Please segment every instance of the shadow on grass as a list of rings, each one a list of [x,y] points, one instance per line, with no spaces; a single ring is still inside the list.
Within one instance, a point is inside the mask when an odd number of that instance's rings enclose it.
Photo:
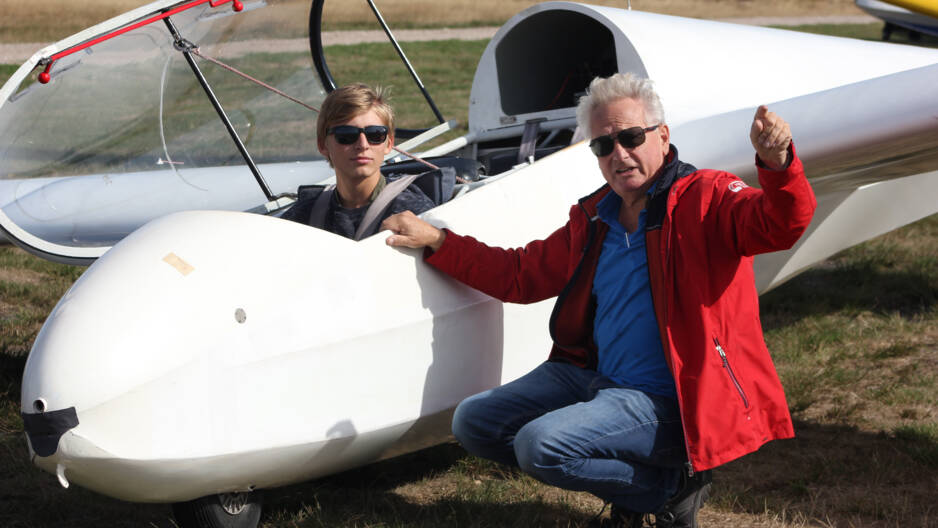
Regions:
[[[541,492],[550,493],[551,488],[536,483],[516,470],[508,469],[470,456],[455,443],[450,443],[311,482],[265,492],[265,521],[276,527],[286,520],[289,526],[310,527],[354,526],[365,527],[392,526],[433,527],[445,526],[490,527],[585,526],[591,516],[576,510],[573,506],[546,498]]]
[[[770,443],[760,451],[717,469],[710,509],[751,517],[753,526],[765,526],[766,520],[785,520],[795,526],[866,527],[906,526],[929,527],[938,525],[938,435],[901,438],[865,432],[850,427],[797,423],[797,439]],[[401,526],[532,527],[585,526],[597,511],[544,497],[550,488],[534,483],[525,491],[524,476],[468,456],[457,445],[448,444],[306,484],[266,492],[266,521],[272,526],[324,527],[329,526]],[[463,475],[465,466],[480,465],[483,478],[493,491],[489,494],[459,488],[471,484],[474,478]],[[520,486],[519,493],[504,492],[504,487]]]
[[[897,313],[907,318],[932,311],[938,304],[938,279],[929,271],[882,270],[874,260],[863,260],[854,262],[809,270],[776,289],[767,293],[760,298],[763,328],[767,331],[790,325],[804,319],[840,312],[870,311],[881,315]]]
[[[0,352],[0,392],[5,388],[9,389],[10,394],[19,394],[26,361],[26,356],[11,356],[4,353]]]
[[[431,527],[447,526],[484,527],[584,526],[590,517],[569,507],[525,493],[526,487],[537,486],[529,478],[468,456],[457,444],[446,444],[305,483],[263,491],[264,511],[260,527],[375,527],[398,526]],[[28,459],[25,441],[20,434],[0,434],[0,505],[0,526],[7,528],[110,528],[123,527],[176,528],[169,505],[128,503],[108,498],[76,486],[66,490],[60,487],[55,477],[36,468]],[[463,471],[479,472],[485,482],[477,485]],[[458,487],[468,483],[479,491],[461,493]],[[418,487],[416,494],[397,492],[400,487]],[[522,487],[521,495],[506,492],[505,487]],[[467,464],[474,466],[469,470],[462,469]]]
[[[717,469],[709,508],[753,516],[752,525],[764,525],[764,518],[784,519],[796,526],[930,527],[938,524],[938,507],[935,500],[938,487],[938,442],[935,437],[895,438],[845,427],[798,423],[796,440],[769,443],[762,450]],[[456,444],[446,444],[307,483],[266,491],[263,527],[383,527],[387,526],[536,527],[585,526],[596,510],[553,500],[542,495],[552,489],[532,483],[525,476],[470,457]],[[106,498],[81,489],[61,490],[53,477],[33,468],[26,458],[22,438],[4,435],[0,444],[0,500],[4,506],[0,521],[4,527],[136,527],[173,528],[168,506],[130,504]]]
[[[126,527],[175,528],[169,507],[165,505],[136,504],[111,499],[76,486],[65,489],[60,486],[56,478],[33,465],[29,458],[26,441],[22,434],[0,433],[0,526],[7,528],[109,528]]]
[[[796,439],[771,443],[758,452],[716,469],[713,502],[725,509],[759,515],[768,513],[778,519],[785,518],[799,525],[884,527],[888,526],[923,527],[938,526],[938,438],[920,436],[908,439],[860,431],[852,427],[796,423]]]

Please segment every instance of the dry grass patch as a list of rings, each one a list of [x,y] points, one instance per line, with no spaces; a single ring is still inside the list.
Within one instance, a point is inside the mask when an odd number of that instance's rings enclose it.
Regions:
[[[938,421],[938,394],[935,387],[938,374],[938,333],[932,316],[914,316],[908,319],[896,314],[880,316],[864,312],[855,316],[827,315],[829,325],[843,327],[843,335],[831,336],[830,342],[820,341],[797,361],[783,363],[779,368],[792,396],[795,415],[800,419],[821,423],[850,424],[867,431],[892,430],[921,420]],[[824,332],[827,325],[821,325],[821,331],[803,322],[782,333],[773,333],[768,340],[784,354],[789,346],[809,346],[796,334],[807,335],[815,331]]]
[[[11,368],[17,379],[22,371],[22,363],[42,323],[55,304],[84,269],[55,264],[40,260],[15,247],[0,247],[0,372]],[[0,383],[6,378],[0,375]],[[0,384],[0,394],[4,390]]]
[[[38,284],[42,281],[43,277],[41,273],[29,270],[6,268],[0,268],[0,282],[8,282],[20,284]]]
[[[449,0],[442,2],[435,0],[377,0],[376,4],[387,22],[394,28],[479,26],[484,25],[499,26],[520,11],[544,1],[518,0]],[[781,0],[776,2],[749,0],[631,0],[632,9],[665,14],[698,18],[713,19],[770,16],[804,16],[855,15],[864,14],[851,0]],[[327,2],[323,10],[324,29],[378,28],[367,2],[359,1]],[[628,4],[623,0],[589,0],[584,3],[622,8]]]
[[[58,40],[93,25],[145,4],[144,0],[99,0],[81,3],[70,0],[2,0],[3,15],[0,19],[0,42],[46,42]],[[377,0],[376,4],[387,21],[395,28],[487,25],[500,25],[516,13],[539,2],[527,0]],[[632,7],[639,10],[701,18],[719,18],[765,16],[806,16],[862,14],[851,0],[781,0],[774,2],[760,0],[631,0]],[[324,15],[326,29],[375,27],[374,18],[366,2],[362,0],[333,0],[325,4]],[[290,14],[288,27],[279,27],[282,36],[294,36],[298,32],[305,34],[310,0],[268,0],[268,4],[282,4]],[[627,5],[624,0],[592,0],[586,3],[619,7]]]
[[[375,2],[388,21],[399,27],[418,26],[494,24],[499,25],[518,12],[539,2],[528,0],[449,0],[442,2],[435,0],[379,0]],[[631,0],[632,9],[675,15],[703,18],[716,18],[766,16],[836,15],[861,13],[851,0],[781,0],[776,2],[749,0]],[[327,2],[323,17],[331,23],[343,25],[354,25],[371,18],[371,12],[365,1]],[[623,0],[591,0],[584,3],[624,8],[628,3]]]
[[[788,512],[788,517],[805,521],[809,526],[864,527],[938,527],[938,506],[934,503],[938,486],[938,252],[938,216],[934,216],[846,251],[762,298],[763,325],[797,423],[795,440],[771,444],[757,453],[719,469],[728,485],[716,506],[725,510]]]

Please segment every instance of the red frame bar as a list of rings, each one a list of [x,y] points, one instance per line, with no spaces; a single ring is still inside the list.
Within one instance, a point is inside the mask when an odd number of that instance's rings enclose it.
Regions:
[[[240,11],[244,8],[241,0],[195,0],[144,20],[103,35],[78,45],[59,52],[54,54],[48,58],[48,62],[44,72],[40,74],[40,82],[48,82],[49,78],[49,72],[53,64],[60,59],[118,36],[133,30],[164,19],[178,13],[203,4],[207,2],[212,8],[231,2],[235,11]]]

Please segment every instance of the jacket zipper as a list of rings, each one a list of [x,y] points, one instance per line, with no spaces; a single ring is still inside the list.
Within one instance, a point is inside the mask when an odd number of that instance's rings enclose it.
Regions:
[[[672,255],[671,246],[673,225],[669,208],[673,210],[670,206],[671,196],[676,196],[676,190],[674,186],[678,179],[682,177],[697,171],[697,169],[689,165],[683,164],[677,167],[678,174],[668,185],[667,195],[662,198],[665,202],[665,211],[660,228],[664,234],[663,239],[664,263],[663,270],[669,270]],[[684,466],[688,478],[693,478],[695,470],[691,461],[690,444],[687,434],[687,429],[683,410],[681,394],[678,395],[679,414],[681,421],[687,457],[687,461]],[[671,299],[670,295],[665,295],[665,318],[670,313]],[[681,174],[682,168],[685,166],[694,170]],[[670,370],[672,368],[670,356],[666,360]],[[663,326],[667,327],[669,323],[666,318]],[[657,302],[654,295],[652,295],[653,303]],[[677,160],[676,150],[674,159]],[[672,369],[672,376],[676,378]]]
[[[695,473],[693,465],[691,461],[690,444],[686,431],[687,431],[683,410],[680,405],[681,401],[681,397],[678,393],[679,410],[687,457],[687,461],[684,466],[688,478],[693,478]],[[663,239],[664,245],[664,270],[669,269],[671,254],[671,233],[672,225],[668,218],[669,214],[666,211],[661,228],[664,232],[664,226],[667,225],[667,231],[664,235]],[[665,294],[665,318],[670,312],[670,297]],[[667,202],[674,189],[669,189],[668,194],[665,198],[667,210]],[[671,362],[670,358],[666,358],[670,371],[671,367]],[[668,321],[666,320],[663,326],[667,327]],[[656,296],[652,295],[653,304]],[[672,370],[672,377],[676,377]]]
[[[713,339],[716,351],[718,352],[722,360],[723,367],[727,372],[737,391],[741,398],[745,408],[749,409],[749,401],[730,364],[724,350],[715,336]]]
[[[687,430],[683,410],[681,404],[681,395],[677,394],[679,410],[679,415],[682,427],[682,432],[684,439],[687,460],[684,464],[684,470],[688,478],[693,478],[695,471],[691,461],[690,444],[687,434]],[[670,223],[665,220],[659,229],[664,233],[662,237],[662,246],[664,254],[664,264],[663,269],[668,269],[671,255],[670,248]],[[663,312],[665,319],[662,326],[667,327],[668,325],[667,317],[670,312],[670,297],[664,295],[665,308]],[[666,355],[665,359],[672,376],[676,381],[676,376],[673,370],[671,358]],[[653,305],[659,301],[652,290],[652,301]],[[665,335],[661,335],[662,345],[664,346]],[[664,228],[666,224],[668,228],[665,234],[664,232]],[[649,274],[652,272],[649,266]],[[646,251],[648,250],[648,246],[646,246]]]

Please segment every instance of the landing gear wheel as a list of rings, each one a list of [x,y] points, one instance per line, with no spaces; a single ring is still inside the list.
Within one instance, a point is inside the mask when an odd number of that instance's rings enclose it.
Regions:
[[[256,528],[259,522],[261,511],[261,499],[258,492],[239,492],[237,493],[226,493],[204,497],[192,501],[173,504],[172,508],[174,516],[180,528]]]
[[[887,21],[884,25],[882,32],[882,40],[887,42],[890,38],[892,33],[895,26]]]

